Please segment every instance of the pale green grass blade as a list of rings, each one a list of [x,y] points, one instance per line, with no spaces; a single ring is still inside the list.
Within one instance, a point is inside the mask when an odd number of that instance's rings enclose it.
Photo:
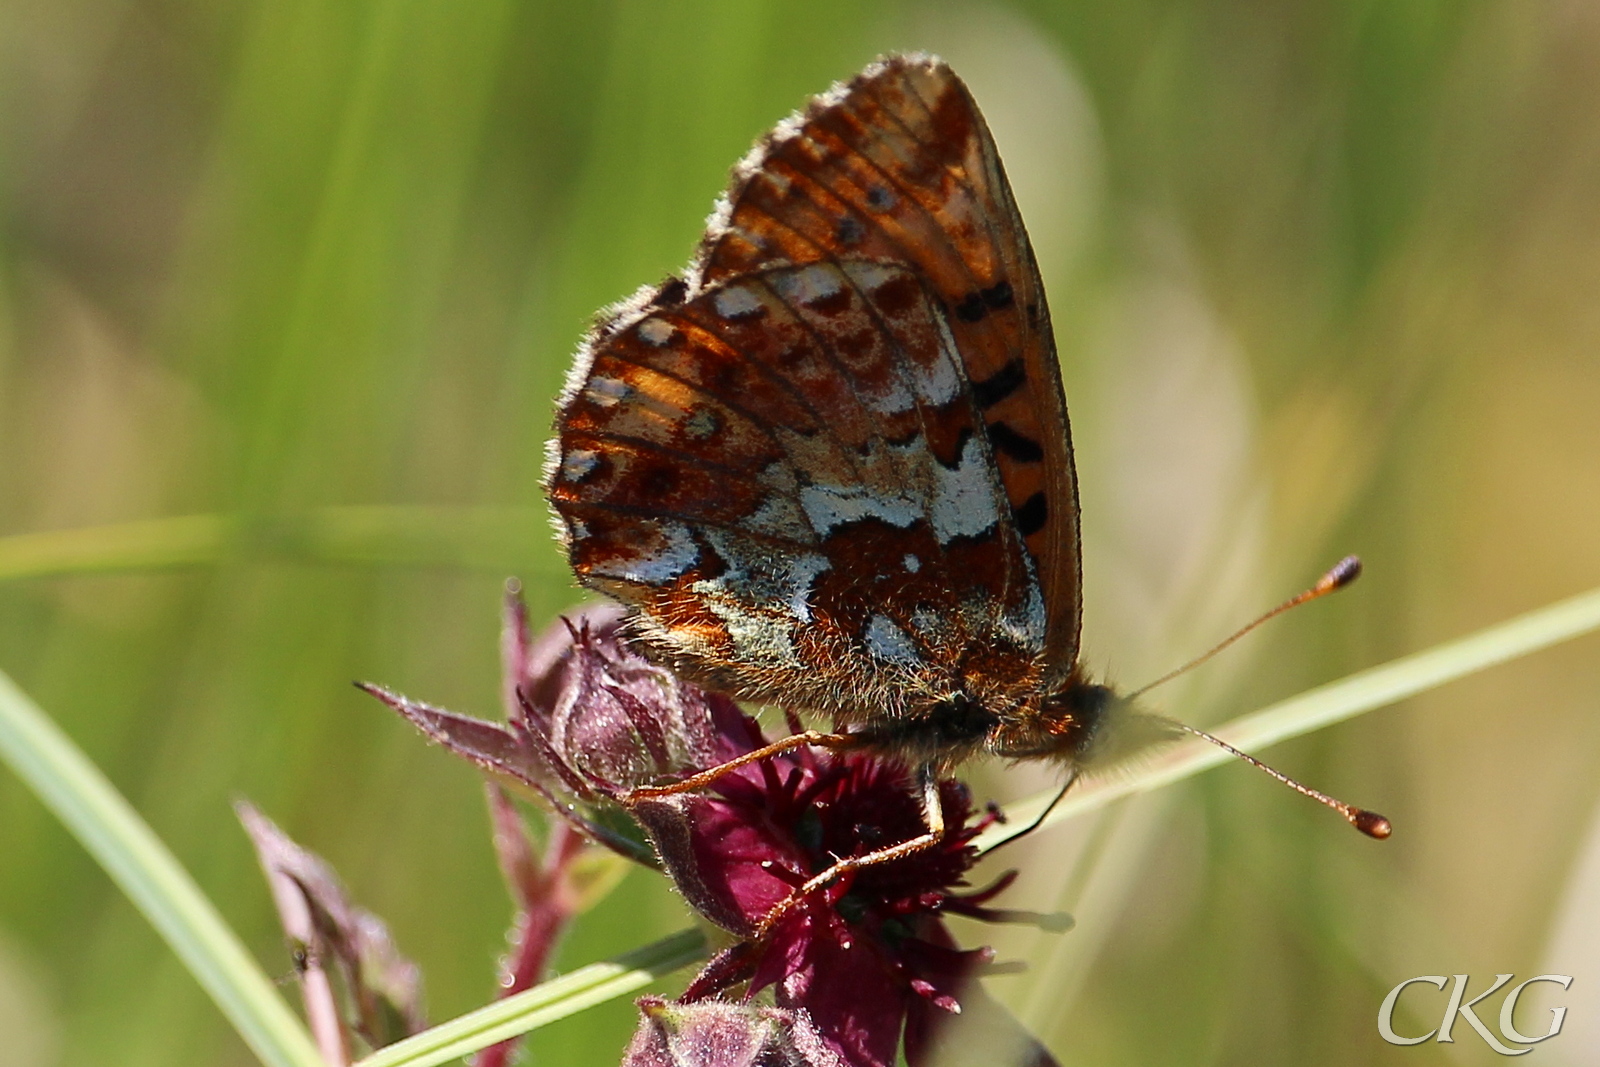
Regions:
[[[1600,588],[1525,614],[1446,643],[1349,676],[1240,717],[1211,732],[1244,751],[1253,752],[1373,710],[1527,654],[1600,629],[1600,592]],[[1094,781],[1072,791],[1047,818],[1046,825],[1105,806],[1118,798],[1164,786],[1234,759],[1214,745],[1195,741],[1180,744],[1126,775]],[[1027,826],[1053,795],[1052,790],[1012,806],[1008,825],[993,827],[976,842],[983,848],[992,848]]]
[[[63,575],[123,572],[213,564],[232,554],[347,565],[444,566],[502,573],[565,573],[552,547],[546,511],[539,508],[442,508],[411,506],[351,506],[320,509],[299,514],[247,520],[227,515],[190,515],[85,528],[31,533],[0,538],[0,581]]]
[[[180,864],[115,788],[74,744],[7,676],[0,672],[0,756],[55,813],[164,938],[264,1064],[270,1067],[325,1067],[304,1028],[247,951]]]
[[[374,566],[440,566],[502,573],[525,572],[531,567],[568,574],[554,547],[548,511],[543,508],[447,508],[416,506],[347,506],[322,509],[257,527],[265,549],[303,560]]]
[[[0,538],[0,581],[63,574],[155,569],[206,563],[218,559],[231,538],[233,526],[226,518],[216,515],[193,515],[103,526],[22,534]]]
[[[701,930],[689,929],[605,962],[592,964],[462,1016],[384,1048],[357,1063],[356,1067],[429,1067],[463,1057],[488,1046],[561,1020],[602,1002],[634,992],[653,981],[705,956],[706,942]]]

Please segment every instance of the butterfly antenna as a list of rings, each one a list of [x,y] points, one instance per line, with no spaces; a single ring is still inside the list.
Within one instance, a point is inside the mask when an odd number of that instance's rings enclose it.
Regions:
[[[1362,564],[1358,557],[1351,555],[1342,559],[1322,576],[1315,585],[1282,603],[1249,623],[1201,655],[1134,691],[1128,699],[1134,699],[1182,675],[1207,661],[1268,621],[1300,605],[1318,599],[1352,583],[1361,574]]]
[[[1263,762],[1207,732],[1172,720],[1173,724],[1185,732],[1216,745],[1225,751],[1259,769],[1296,791],[1337,811],[1358,830],[1370,837],[1381,840],[1390,836],[1392,828],[1388,819],[1380,814],[1348,804],[1302,784]]]
[[[1251,622],[1200,656],[1135,691],[1128,699],[1133,699],[1181,675],[1207,661],[1264,623],[1293,608],[1329,594],[1350,584],[1361,574],[1362,565],[1358,557],[1352,555],[1342,559],[1329,570],[1310,588],[1284,602]],[[1392,828],[1388,819],[1380,814],[1351,805],[1304,785],[1253,756],[1207,732],[1174,720],[1166,720],[1177,729],[1209,742],[1271,776],[1292,789],[1337,811],[1358,830],[1372,838],[1383,839],[1390,836]]]

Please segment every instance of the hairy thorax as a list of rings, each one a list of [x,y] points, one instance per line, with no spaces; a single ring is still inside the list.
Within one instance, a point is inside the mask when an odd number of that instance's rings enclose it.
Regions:
[[[1169,721],[1144,712],[1106,686],[1095,684],[1076,672],[1059,687],[1044,693],[1019,689],[984,692],[961,691],[907,705],[892,716],[874,717],[855,728],[865,746],[913,765],[931,764],[944,773],[969,758],[984,754],[1007,759],[1049,759],[1075,772],[1103,768],[1176,735]]]

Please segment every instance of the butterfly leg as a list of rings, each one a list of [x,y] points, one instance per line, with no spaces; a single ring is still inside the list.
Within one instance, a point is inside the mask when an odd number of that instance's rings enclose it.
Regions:
[[[860,737],[853,735],[809,730],[790,735],[766,746],[747,753],[678,781],[658,786],[641,786],[631,789],[621,801],[625,804],[644,799],[653,799],[690,792],[711,784],[731,772],[748,765],[766,760],[796,748],[814,745],[836,750],[852,747],[860,743]]]
[[[812,894],[825,888],[850,872],[904,858],[933,847],[943,838],[946,828],[938,778],[931,766],[925,765],[918,769],[917,776],[922,795],[926,832],[916,837],[882,849],[839,860],[830,867],[806,881],[792,894],[772,909],[758,926],[753,939],[759,941],[765,938],[781,919]]]

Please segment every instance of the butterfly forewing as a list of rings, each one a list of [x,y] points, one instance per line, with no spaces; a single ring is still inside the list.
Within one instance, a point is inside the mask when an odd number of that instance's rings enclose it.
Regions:
[[[580,354],[563,401],[547,484],[580,579],[634,606],[639,636],[681,671],[743,697],[825,709],[844,722],[901,714],[988,680],[1031,691],[1070,673],[1076,657],[1079,587],[1076,489],[1054,348],[1038,273],[990,136],[965,87],[936,59],[886,59],[782,125],[740,166],[689,273],[614,310]]]
[[[1049,618],[1046,663],[1058,679],[1068,673],[1076,659],[1081,598],[1077,489],[1064,398],[1046,301],[1034,257],[988,128],[964,84],[941,62],[927,57],[892,57],[815,101],[805,113],[783,124],[736,169],[734,184],[707,232],[700,259],[707,283],[779,262],[798,263],[855,256],[903,263],[916,269],[943,306],[983,420],[1017,530],[1036,562]]]

